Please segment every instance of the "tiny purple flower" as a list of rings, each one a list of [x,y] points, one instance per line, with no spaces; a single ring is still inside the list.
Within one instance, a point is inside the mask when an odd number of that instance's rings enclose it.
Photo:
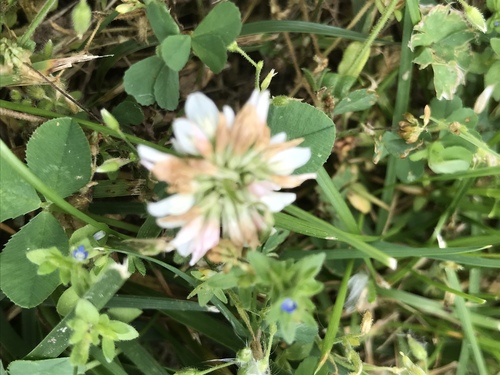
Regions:
[[[74,259],[80,262],[82,262],[86,260],[89,254],[88,253],[83,245],[80,245],[77,249],[73,250],[72,255]]]
[[[281,306],[281,310],[289,314],[293,313],[296,309],[297,307],[297,303],[293,300],[291,298],[287,298],[282,302]]]

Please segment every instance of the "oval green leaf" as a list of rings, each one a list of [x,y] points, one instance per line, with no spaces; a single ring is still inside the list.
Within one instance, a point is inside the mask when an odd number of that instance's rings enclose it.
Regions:
[[[278,97],[273,99],[272,103],[269,110],[268,121],[272,134],[276,134],[282,132],[286,132],[287,139],[304,138],[304,140],[299,147],[308,147],[311,151],[311,157],[307,164],[293,172],[297,174],[315,172],[325,163],[331,152],[335,138],[336,132],[335,126],[332,120],[322,112],[311,105],[284,97]]]
[[[56,118],[43,124],[34,132],[27,145],[26,157],[28,165],[32,172],[54,190],[63,197],[68,196],[85,186],[91,178],[91,156],[89,144],[80,126],[72,118]]]
[[[56,247],[63,253],[67,253],[69,245],[65,232],[57,220],[49,212],[41,212],[10,239],[0,256],[1,289],[9,299],[17,305],[26,308],[35,307],[46,299],[60,283],[58,272],[42,276],[37,274],[37,266],[29,261],[26,255],[27,251],[44,248]]]
[[[154,87],[157,78],[165,64],[162,59],[156,56],[152,56],[134,64],[125,72],[124,79],[124,86],[125,90],[128,94],[133,96],[138,103],[144,106],[155,104],[155,98]]]
[[[41,202],[34,188],[22,178],[19,175],[11,166],[2,159],[0,161],[0,200],[1,204],[0,209],[0,222],[19,216],[32,211],[40,207]]]
[[[225,47],[232,43],[240,33],[242,25],[241,22],[241,17],[239,9],[232,2],[223,2],[216,5],[202,21],[195,30],[193,34],[194,39],[203,35],[209,35],[218,36],[222,41]]]
[[[146,9],[146,14],[155,35],[160,42],[170,35],[174,35],[179,34],[179,29],[175,21],[170,14],[164,3],[156,0],[152,0],[147,4]]]
[[[179,100],[179,76],[178,72],[171,69],[166,65],[163,65],[156,79],[154,86],[154,93],[156,101],[161,108],[168,110],[174,110],[177,108]]]
[[[207,65],[214,73],[219,73],[223,69],[227,59],[227,54],[226,47],[223,40],[217,35],[206,34],[198,36],[192,38],[192,46],[194,54],[199,57],[201,61]]]
[[[169,68],[175,71],[180,71],[186,64],[188,60],[191,48],[191,38],[186,35],[174,35],[172,36],[168,36],[161,44],[161,49],[160,49],[162,58],[166,64]]]

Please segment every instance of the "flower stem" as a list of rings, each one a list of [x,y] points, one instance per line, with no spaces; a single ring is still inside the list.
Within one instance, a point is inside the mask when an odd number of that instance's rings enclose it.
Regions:
[[[48,200],[52,202],[67,213],[79,219],[85,223],[92,225],[97,229],[105,231],[107,233],[112,234],[123,239],[127,239],[127,236],[111,229],[105,224],[97,221],[93,219],[81,211],[74,207],[48,186],[39,178],[23,163],[16,157],[5,143],[0,140],[0,158],[14,169],[15,169],[18,174],[39,192]]]
[[[351,66],[347,71],[345,75],[351,76],[355,76],[354,72],[360,71],[362,70],[359,65],[363,64],[364,66],[365,61],[363,57],[371,47],[378,35],[380,33],[394,11],[399,0],[392,0],[389,4],[385,9],[381,17],[370,33],[368,37],[365,41],[360,52],[359,52],[357,60]]]
[[[33,20],[24,33],[17,42],[23,47],[26,48],[26,44],[28,40],[33,34],[38,26],[40,25],[54,5],[58,0],[47,0]]]
[[[325,363],[334,344],[336,335],[338,331],[342,312],[347,293],[348,285],[348,281],[351,275],[353,268],[354,260],[350,260],[347,264],[345,271],[338,293],[336,300],[328,326],[321,350],[321,359],[314,373],[316,375]]]

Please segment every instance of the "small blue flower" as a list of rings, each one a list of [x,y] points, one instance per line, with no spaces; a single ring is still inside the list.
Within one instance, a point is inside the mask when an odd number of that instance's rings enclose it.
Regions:
[[[281,306],[281,310],[289,314],[293,313],[296,309],[297,307],[297,303],[293,300],[291,298],[287,298],[282,302]]]
[[[80,245],[77,249],[73,250],[72,255],[74,259],[80,262],[82,262],[86,260],[89,254],[85,249],[86,248],[82,245]]]
[[[496,27],[500,26],[500,21],[495,21],[494,24],[495,28]]]

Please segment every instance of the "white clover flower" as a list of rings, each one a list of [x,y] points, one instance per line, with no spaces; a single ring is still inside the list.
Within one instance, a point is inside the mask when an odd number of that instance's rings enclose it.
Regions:
[[[310,149],[297,147],[304,139],[286,140],[286,133],[280,133],[272,136],[266,122],[270,100],[268,91],[260,92],[256,90],[239,113],[235,114],[231,108],[226,105],[220,113],[215,104],[202,93],[195,93],[188,96],[185,107],[186,118],[177,118],[173,124],[174,137],[172,143],[179,156],[166,154],[143,145],[137,146],[141,162],[158,180],[167,182],[170,196],[158,202],[148,204],[148,212],[157,218],[158,226],[165,228],[181,228],[167,250],[174,248],[183,256],[192,255],[190,262],[192,266],[223,238],[227,238],[238,246],[257,247],[272,228],[274,223],[272,213],[279,211],[294,201],[296,197],[293,193],[279,192],[280,189],[296,187],[306,180],[316,177],[314,173],[291,175],[293,171],[307,163],[311,154]]]

